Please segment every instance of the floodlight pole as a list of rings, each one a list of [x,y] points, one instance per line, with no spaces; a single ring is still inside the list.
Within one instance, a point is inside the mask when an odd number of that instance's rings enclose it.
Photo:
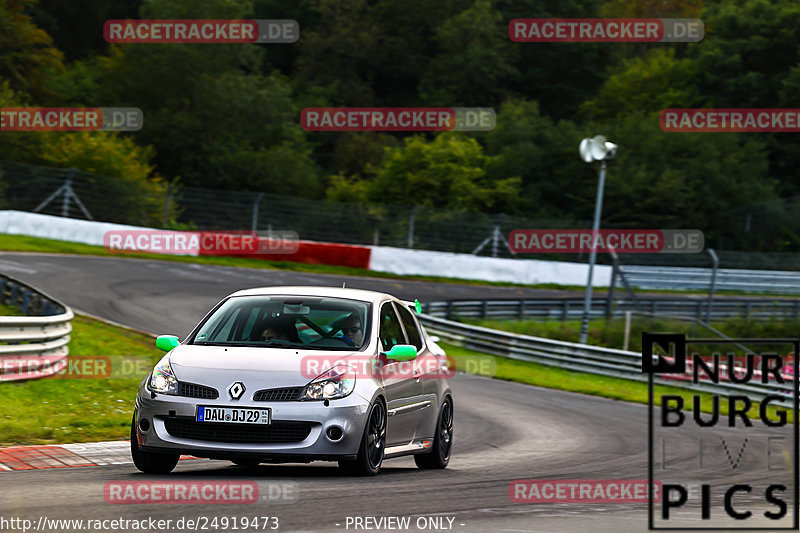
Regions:
[[[589,316],[592,296],[592,284],[593,270],[596,259],[596,236],[599,229],[603,198],[606,169],[606,161],[602,159],[600,168],[592,233],[592,248],[590,253],[590,257],[587,281],[579,342],[586,345],[588,333]]]

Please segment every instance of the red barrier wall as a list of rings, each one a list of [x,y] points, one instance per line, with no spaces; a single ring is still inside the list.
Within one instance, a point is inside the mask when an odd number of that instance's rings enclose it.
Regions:
[[[285,249],[288,243],[284,242],[274,245],[267,239],[260,239],[262,251],[267,249],[267,253],[249,254],[236,254],[237,257],[245,257],[276,261],[284,261],[344,266],[358,268],[368,269],[371,249],[365,246],[307,241],[293,241],[292,250]],[[280,250],[285,253],[268,253],[270,249]]]

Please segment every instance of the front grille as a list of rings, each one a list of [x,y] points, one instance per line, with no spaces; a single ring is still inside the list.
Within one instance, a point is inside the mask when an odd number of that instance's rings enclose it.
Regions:
[[[299,399],[304,387],[289,387],[287,388],[280,388],[260,390],[255,393],[253,397],[253,401],[294,401]]]
[[[312,424],[308,422],[286,421],[276,421],[269,425],[198,422],[192,419],[172,417],[165,420],[165,427],[167,432],[174,437],[198,440],[229,443],[294,443],[303,441],[307,438],[311,430]]]
[[[208,399],[216,399],[220,396],[216,389],[206,386],[189,383],[179,382],[178,395],[195,398]]]

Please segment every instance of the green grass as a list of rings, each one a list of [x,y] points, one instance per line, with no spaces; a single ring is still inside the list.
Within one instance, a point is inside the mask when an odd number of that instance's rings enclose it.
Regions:
[[[505,282],[493,282],[481,280],[466,280],[432,276],[404,276],[358,268],[341,266],[256,259],[241,257],[209,256],[187,256],[145,253],[114,253],[107,251],[103,247],[27,236],[0,234],[0,251],[7,251],[41,253],[57,253],[102,256],[157,260],[187,263],[293,271],[348,276],[358,276],[394,279],[407,279],[456,284],[469,284],[495,286],[511,286],[564,289],[564,287],[552,284],[544,284],[532,286]]]
[[[500,357],[481,353],[444,342],[440,342],[441,347],[455,360],[457,370],[466,371],[479,365],[469,365],[469,361],[482,360],[493,360],[493,365],[482,365],[489,371],[475,371],[471,373],[508,381],[512,381],[536,386],[643,404],[648,404],[648,392],[647,383],[632,380],[575,372],[561,368]],[[685,406],[691,407],[693,395],[698,394],[701,398],[701,411],[711,412],[712,395],[704,392],[697,393],[685,389],[660,385],[654,385],[654,394],[656,398],[668,394],[682,396]],[[747,415],[754,420],[759,418],[758,404],[754,403]],[[778,409],[770,407],[767,412],[771,420],[777,420]],[[727,402],[720,400],[720,415],[728,415]],[[789,423],[793,420],[793,415],[790,410],[787,414]],[[692,409],[684,407],[684,412]]]
[[[51,378],[19,382],[0,382],[3,408],[0,412],[0,445],[68,443],[123,439],[128,438],[134,400],[139,383],[146,373],[137,378],[121,379],[69,379]],[[70,343],[70,356],[97,356],[114,355],[135,356],[142,359],[141,367],[152,367],[164,353],[155,348],[153,337],[107,324],[78,314],[73,320],[73,330]]]
[[[497,320],[482,320],[464,319],[463,322],[510,332],[573,342],[578,342],[580,334],[580,321]],[[734,318],[712,323],[711,326],[731,338],[797,337],[800,333],[800,320],[795,319],[766,321],[762,322],[748,321],[741,318]],[[654,319],[646,318],[636,318],[631,320],[629,343],[628,349],[632,351],[641,351],[642,332],[666,332],[685,333],[688,337],[701,338],[713,338],[717,336],[710,331],[694,323],[663,318]],[[594,345],[622,349],[624,344],[624,318],[616,318],[609,320],[590,320],[587,343]]]
[[[0,234],[0,251],[8,251],[42,253],[56,253],[150,259],[188,263],[294,271],[349,276],[359,276],[394,279],[409,279],[442,283],[496,286],[523,287],[558,290],[583,294],[584,286],[561,285],[553,283],[546,283],[531,285],[506,282],[493,282],[481,280],[469,280],[449,278],[438,276],[407,276],[350,267],[282,261],[271,261],[256,259],[216,256],[183,256],[163,254],[135,253],[118,254],[106,251],[103,247],[27,236]],[[633,289],[638,293],[691,294],[705,294],[705,291],[678,291]],[[765,295],[743,291],[716,291],[720,294],[742,295],[751,294],[761,296]],[[606,290],[596,290],[595,296],[604,295]]]

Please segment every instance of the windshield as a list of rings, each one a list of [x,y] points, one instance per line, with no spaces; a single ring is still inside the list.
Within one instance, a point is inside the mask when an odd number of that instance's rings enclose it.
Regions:
[[[256,347],[349,350],[361,350],[368,342],[370,304],[353,300],[304,296],[281,296],[272,295],[233,297],[224,302],[201,326],[189,344],[227,346],[251,346]]]

